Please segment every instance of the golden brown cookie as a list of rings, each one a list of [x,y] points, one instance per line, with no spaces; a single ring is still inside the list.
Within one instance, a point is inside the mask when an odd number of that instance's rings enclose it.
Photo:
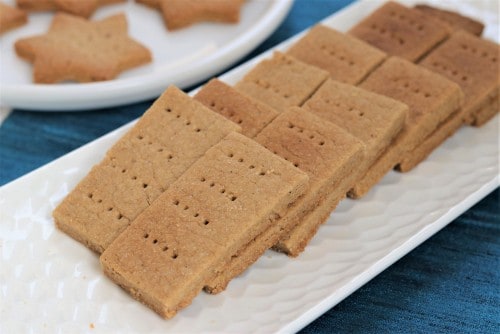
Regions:
[[[415,6],[415,8],[425,13],[445,22],[455,30],[460,30],[462,29],[480,37],[484,28],[484,24],[471,18],[462,15],[456,12],[446,10],[422,4],[419,4]]]
[[[384,51],[388,54],[401,57],[414,62],[418,60],[433,48],[439,43],[448,37],[451,28],[446,24],[441,21],[423,13],[414,8],[409,8],[394,2],[387,2],[351,29],[349,33]]]
[[[422,61],[421,65],[430,69],[444,76],[460,85],[465,95],[464,106],[448,117],[423,143],[404,158],[397,166],[397,170],[404,172],[410,170],[426,157],[447,138],[455,133],[465,121],[472,125],[481,126],[499,112],[499,78],[498,73],[500,73],[498,62],[499,47],[495,44],[481,39],[464,31],[457,31],[448,40],[434,50]]]
[[[479,127],[486,123],[496,115],[499,111],[500,100],[500,96],[498,95],[493,95],[489,97],[488,103],[476,112],[473,117],[471,117],[466,120],[467,124]]]
[[[101,6],[116,3],[123,2],[126,0],[16,0],[18,7],[28,11],[46,11],[50,10],[57,11],[62,11],[70,14],[87,18],[91,16],[97,8]]]
[[[209,280],[218,274],[218,268],[224,267],[238,250],[272,225],[276,219],[284,214],[289,204],[294,202],[307,188],[307,175],[243,135],[232,133],[209,150],[176,181],[115,240],[101,256],[101,263],[106,274],[136,298],[164,317],[171,318],[182,308],[187,306]]]
[[[238,126],[193,100],[178,89],[172,86],[165,91],[127,134],[116,143],[107,153],[104,159],[90,171],[88,175],[75,187],[54,211],[53,215],[58,228],[100,254],[129,224],[198,159],[211,147],[232,131],[239,130]]]
[[[366,147],[364,160],[357,166],[363,176],[371,166],[393,141],[395,137],[403,128],[408,111],[408,106],[401,102],[360,88],[328,79],[304,105],[303,108],[326,120],[331,122],[346,130],[364,143]],[[354,187],[349,194],[353,198],[359,197]]]
[[[245,0],[157,0],[135,0],[138,2],[161,11],[166,25],[169,30],[175,30],[183,28],[199,22],[238,23],[240,18],[240,10]]]
[[[306,172],[309,177],[309,187],[306,193],[290,206],[285,214],[280,217],[271,227],[263,232],[231,258],[231,262],[211,281],[205,286],[205,290],[211,293],[217,293],[223,291],[231,279],[242,273],[248,266],[256,261],[263,252],[284,238],[290,239],[290,233],[305,235],[311,234],[311,230],[296,225],[302,223],[304,217],[315,209],[321,201],[336,189],[335,185],[347,174],[357,176],[352,171],[357,163],[362,159],[364,147],[358,140],[339,128],[299,108],[293,108],[281,114],[257,135],[255,139],[274,153],[293,163],[295,167]],[[298,255],[293,248],[294,239],[284,243],[291,248],[284,247],[279,250],[293,256]],[[344,195],[348,189],[344,189]]]
[[[21,10],[14,7],[9,6],[1,2],[0,3],[0,34],[23,25],[27,23],[27,16],[25,12]]]
[[[58,13],[54,17],[48,32],[42,35],[20,39],[15,44],[15,49],[18,55],[34,64],[33,76],[36,83],[54,83],[64,81],[72,81],[87,82],[109,80],[114,78],[123,71],[152,61],[150,51],[127,35],[127,22],[124,13],[112,16],[100,21],[90,21],[73,15]]]
[[[291,256],[295,257],[305,250],[306,247],[329,217],[332,211],[335,209],[339,202],[345,198],[348,191],[356,181],[359,176],[359,173],[351,173],[336,182],[331,191],[318,205],[315,209],[304,216],[300,224],[293,231],[289,233],[286,240],[282,240],[273,247],[273,249],[287,254]]]
[[[296,247],[297,235],[306,237],[312,234],[312,228],[302,225],[304,216],[315,209],[335,188],[338,183],[349,175],[355,174],[359,178],[358,166],[364,158],[365,146],[356,138],[343,129],[300,108],[293,108],[278,117],[259,133],[255,139],[274,153],[293,163],[296,167],[308,173],[310,180],[310,186],[306,194],[297,203],[297,207],[292,207],[285,218],[289,219],[288,226],[281,227],[283,232],[276,248],[292,256],[297,256]]]
[[[265,59],[258,64],[244,76],[244,78],[235,85],[236,89],[261,101],[269,105],[280,112],[285,111],[294,106],[301,106],[329,76],[328,72],[300,61],[291,56],[276,51],[271,59]]]
[[[205,85],[199,91],[194,98],[199,101],[212,110],[217,112],[241,126],[242,130],[242,134],[252,138],[256,135],[278,115],[278,112],[269,106],[240,92],[217,79],[213,79]]]
[[[463,120],[460,116],[462,110],[458,109],[453,113],[430,135],[417,147],[406,155],[396,167],[396,170],[402,172],[406,172],[412,169],[425,159],[439,146],[449,137],[453,135],[463,124]]]
[[[386,54],[363,41],[351,36],[322,25],[316,25],[303,37],[289,48],[287,53],[299,60],[309,64],[323,69],[329,72],[332,79],[346,83],[357,84],[364,78],[377,66],[386,58]]]
[[[498,113],[498,108],[494,108],[498,103],[500,88],[500,48],[498,44],[480,38],[464,31],[457,31],[446,41],[434,50],[420,62],[421,65],[454,81],[461,87],[465,95],[465,102],[462,113],[462,118],[470,124],[479,126]]]
[[[412,155],[412,151],[417,148],[454,113],[463,105],[463,92],[457,84],[436,73],[397,57],[391,57],[369,76],[359,87],[387,96],[400,101],[408,105],[409,111],[404,127],[393,143],[379,158],[355,187],[357,193],[361,195],[377,182],[391,169],[399,163]]]

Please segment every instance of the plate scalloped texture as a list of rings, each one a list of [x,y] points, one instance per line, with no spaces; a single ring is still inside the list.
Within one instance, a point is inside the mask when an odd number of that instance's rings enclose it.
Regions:
[[[130,297],[102,274],[96,255],[55,228],[51,216],[51,211],[67,193],[131,124],[125,126],[1,188],[0,197],[0,332],[13,333],[23,332],[58,333],[81,332],[104,333],[112,331],[129,332],[278,332],[291,332],[302,328],[439,230],[499,185],[499,115],[480,129],[465,127],[460,130],[413,171],[405,174],[391,172],[363,200],[344,200],[301,256],[294,259],[269,251],[240,277],[233,281],[224,293],[214,296],[201,293],[189,307],[182,311],[172,320],[166,321]],[[378,3],[362,1],[325,20],[325,24],[344,29],[360,18],[360,12],[370,12]],[[250,64],[222,76],[226,82],[235,82]],[[485,12],[484,17],[489,26],[496,23],[488,20],[491,15]],[[481,3],[476,2],[475,13],[481,13]]]

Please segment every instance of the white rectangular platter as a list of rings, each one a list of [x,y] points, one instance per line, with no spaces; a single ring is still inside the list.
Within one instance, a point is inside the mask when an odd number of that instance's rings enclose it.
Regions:
[[[127,125],[5,186],[0,189],[0,332],[10,333],[31,332],[43,333],[172,332],[250,333],[292,332],[301,328],[330,308],[445,226],[499,185],[499,117],[497,116],[481,129],[466,127],[462,128],[413,171],[405,174],[391,172],[364,199],[343,201],[303,254],[295,259],[269,251],[244,274],[233,281],[225,292],[215,296],[202,293],[192,304],[171,320],[163,320],[153,312],[130,297],[101,273],[97,255],[56,229],[50,213],[60,201],[132,124]],[[326,19],[324,24],[344,31],[380,5],[380,1],[361,1]],[[459,10],[463,10],[487,23],[486,36],[493,38],[498,30],[498,17],[485,6],[494,2],[460,2]],[[258,58],[222,76],[226,82],[235,83]],[[456,3],[443,3],[453,9]],[[289,41],[277,47],[284,50]]]

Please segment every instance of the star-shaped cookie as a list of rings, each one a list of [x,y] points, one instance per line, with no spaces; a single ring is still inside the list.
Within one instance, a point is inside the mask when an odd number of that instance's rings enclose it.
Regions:
[[[15,49],[18,55],[34,64],[34,83],[52,83],[64,81],[73,81],[86,82],[108,80],[115,77],[124,70],[144,64],[151,61],[151,53],[147,48],[130,38],[127,34],[127,23],[124,13],[109,17],[101,21],[90,21],[73,15],[58,13],[54,17],[48,32],[44,35],[40,35],[19,40],[15,44]]]
[[[240,9],[245,0],[136,0],[138,2],[157,9],[161,11],[168,30],[174,30],[183,28],[197,22],[206,21],[210,21],[228,23],[235,23],[239,22],[240,13]]]
[[[71,14],[88,18],[98,7],[109,4],[121,2],[126,0],[17,0],[17,6],[22,9],[30,11],[39,11],[54,10],[66,12]]]

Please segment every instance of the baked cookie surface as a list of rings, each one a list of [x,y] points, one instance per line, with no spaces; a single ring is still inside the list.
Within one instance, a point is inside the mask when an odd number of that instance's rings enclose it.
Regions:
[[[252,138],[254,137],[278,115],[278,112],[271,107],[238,91],[230,86],[217,79],[212,79],[200,89],[194,98],[199,101],[212,110],[231,120],[242,127],[242,134]]]
[[[366,147],[364,159],[357,167],[363,175],[382,153],[386,150],[403,127],[408,113],[408,106],[403,103],[388,97],[365,90],[361,88],[331,80],[327,80],[318,90],[304,105],[303,108],[326,120],[330,121],[353,135],[364,143]],[[355,185],[350,192],[350,196],[356,198],[361,196],[369,190]]]
[[[351,29],[349,33],[370,44],[384,51],[389,55],[398,56],[414,62],[418,60],[443,40],[448,37],[450,30],[448,25],[430,16],[425,14],[414,8],[409,8],[395,2],[387,2]]]
[[[313,234],[312,230],[301,225],[302,218],[317,207],[335,188],[340,181],[351,174],[357,173],[357,166],[364,156],[365,146],[360,141],[343,129],[301,108],[295,107],[280,115],[258,134],[255,140],[274,153],[290,162],[296,167],[309,175],[310,183],[309,188],[305,195],[297,201],[296,206],[290,208],[286,218],[292,227],[282,227],[283,233],[276,248],[292,256],[296,256],[304,249],[296,246],[304,239],[310,240]]]
[[[376,161],[361,180],[357,186],[368,189],[375,184],[390,170],[406,159],[413,155],[412,151],[419,147],[441,124],[445,123],[450,116],[458,111],[463,106],[463,92],[457,84],[440,75],[408,61],[397,57],[391,57],[376,70],[362,83],[360,87],[400,101],[408,105],[409,111],[403,128],[392,144]]]
[[[103,160],[91,170],[57,207],[53,213],[57,227],[96,252],[100,253],[144,210],[212,146],[217,143],[230,132],[239,130],[238,126],[193,100],[172,85],[165,92],[140,119],[106,154]]]
[[[465,30],[472,34],[479,36],[481,35],[484,28],[484,24],[471,18],[462,15],[456,12],[446,10],[422,4],[419,4],[414,7],[426,14],[433,16],[443,21],[449,25],[455,30]]]
[[[421,61],[419,65],[442,75],[458,84],[462,89],[465,95],[465,102],[463,108],[462,116],[469,124],[482,125],[499,111],[493,106],[498,105],[500,87],[500,48],[498,44],[485,40],[463,31],[457,31],[447,40],[434,50]],[[479,113],[483,116],[478,118]]]
[[[290,107],[297,106],[301,106],[329,76],[328,72],[300,61],[291,56],[276,51],[271,59],[265,59],[259,63],[251,70],[246,74],[244,78],[235,85],[236,89],[261,101],[269,105],[280,112],[286,111]]]
[[[239,22],[241,6],[244,4],[245,0],[158,0],[135,0],[138,2],[161,11],[163,18],[168,30],[176,30],[187,27],[199,22],[208,22],[235,23]]]
[[[303,37],[289,48],[286,53],[305,63],[316,66],[329,72],[332,79],[346,83],[357,84],[365,77],[386,58],[386,54],[363,41],[325,26],[321,25],[316,25]]]
[[[151,54],[148,49],[127,35],[127,22],[124,14],[115,15],[99,21],[90,21],[73,15],[58,13],[53,18],[49,30],[46,34],[20,39],[15,44],[15,50],[18,55],[33,64],[33,78],[35,83],[55,83],[63,81],[93,82],[112,79],[125,70],[145,64],[151,61]]]
[[[258,235],[271,226],[277,217],[283,215],[288,205],[303,193],[307,186],[307,175],[243,135],[232,133],[210,149],[176,181],[111,244],[100,258],[105,273],[134,296],[164,317],[170,318],[180,309],[188,305],[210,279],[230,261],[232,255]]]
[[[287,211],[274,222],[272,226],[263,232],[232,257],[230,263],[212,280],[205,286],[205,290],[211,293],[221,292],[233,278],[242,273],[248,266],[256,261],[267,249],[273,247],[292,256],[297,256],[304,248],[322,221],[321,219],[309,219],[308,225],[300,226],[308,215],[319,216],[314,214],[320,202],[327,202],[322,199],[330,196],[330,193],[338,190],[336,186],[343,183],[351,185],[349,177],[343,178],[346,169],[350,169],[361,158],[364,148],[360,142],[332,124],[332,129],[320,119],[299,108],[293,108],[281,114],[257,135],[256,140],[274,153],[288,161],[298,169],[306,172],[309,177],[309,186],[305,193],[288,207]],[[327,208],[333,210],[333,206],[329,202]],[[343,191],[344,198],[348,188]],[[280,242],[285,236],[287,241]],[[323,209],[321,213],[328,210]]]

